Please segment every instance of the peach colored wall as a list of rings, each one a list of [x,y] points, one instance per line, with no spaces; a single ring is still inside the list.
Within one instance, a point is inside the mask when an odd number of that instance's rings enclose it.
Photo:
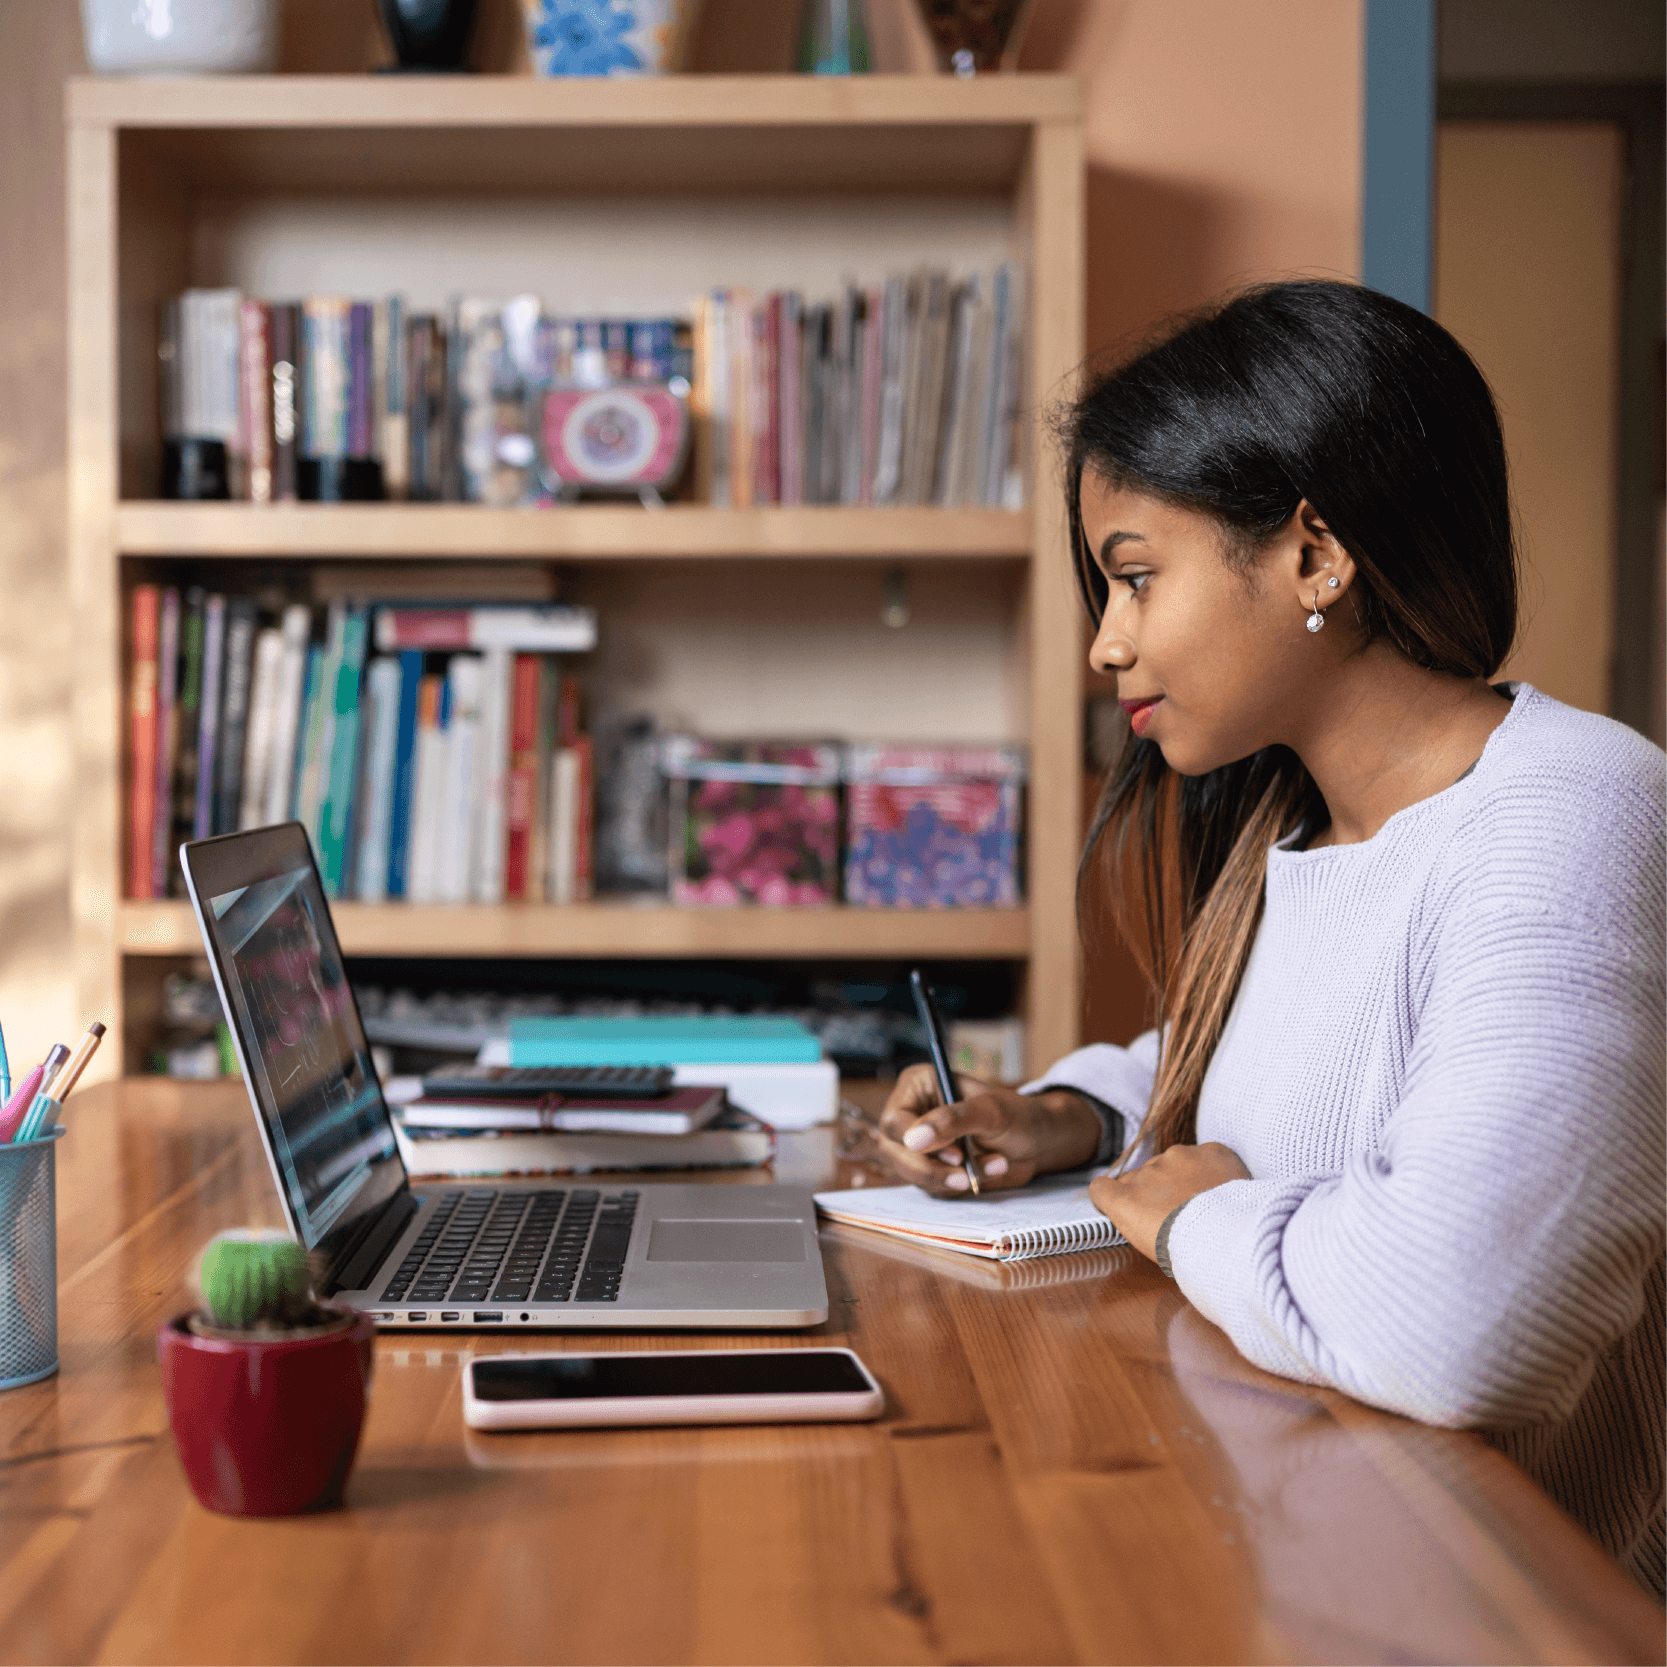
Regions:
[[[1508,450],[1523,562],[1522,628],[1519,645],[1503,670],[1572,705],[1607,713],[1612,691],[1616,541],[1622,137],[1612,123],[1454,121],[1440,126],[1438,157],[1439,213],[1435,295],[1437,316],[1477,359],[1498,400]]]

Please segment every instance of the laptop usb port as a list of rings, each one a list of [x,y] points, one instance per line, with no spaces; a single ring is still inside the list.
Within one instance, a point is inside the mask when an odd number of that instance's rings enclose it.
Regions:
[[[442,1311],[440,1315],[441,1322],[457,1322],[461,1317],[459,1311]]]
[[[475,1311],[472,1316],[475,1323],[483,1323],[502,1322],[503,1318],[502,1312],[490,1311]]]

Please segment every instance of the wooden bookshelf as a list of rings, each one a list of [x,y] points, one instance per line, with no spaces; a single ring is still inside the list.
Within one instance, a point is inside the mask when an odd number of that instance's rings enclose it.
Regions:
[[[225,227],[259,214],[339,216],[345,204],[397,226],[463,290],[479,281],[466,238],[434,248],[432,202],[448,193],[490,206],[496,228],[637,197],[653,215],[681,202],[689,235],[665,268],[676,282],[775,284],[784,254],[769,204],[906,223],[922,258],[965,267],[969,237],[998,236],[1000,257],[1023,259],[1028,271],[1030,409],[1040,412],[1083,353],[1083,155],[1080,87],[1071,77],[930,78],[695,77],[626,82],[502,78],[280,77],[71,81],[66,96],[69,198],[71,575],[77,630],[73,923],[80,1005],[125,1036],[126,1069],[136,1065],[161,978],[201,947],[185,905],[122,899],[127,591],[136,563],[150,573],[224,559],[283,562],[402,559],[550,561],[580,581],[593,564],[629,576],[635,564],[696,563],[744,600],[752,588],[854,563],[918,565],[1001,606],[1021,690],[1009,736],[1030,746],[1024,908],[980,911],[699,910],[602,902],[571,907],[340,905],[337,918],[348,954],[420,957],[752,957],[818,959],[1006,959],[1025,965],[1032,1059],[1045,1062],[1075,1044],[1080,1000],[1073,883],[1081,818],[1081,654],[1062,515],[1042,441],[1025,511],[584,506],[504,511],[464,505],[255,505],[158,503],[155,332],[158,304],[190,283],[236,282]],[[896,245],[844,246],[823,275],[828,292],[854,267],[871,279],[897,260]],[[981,675],[946,613],[919,626],[939,665]],[[802,649],[836,671],[852,646],[806,620]],[[530,271],[525,282],[560,305],[559,271]],[[821,732],[842,733],[841,713],[827,711]],[[327,269],[309,287],[342,288]]]

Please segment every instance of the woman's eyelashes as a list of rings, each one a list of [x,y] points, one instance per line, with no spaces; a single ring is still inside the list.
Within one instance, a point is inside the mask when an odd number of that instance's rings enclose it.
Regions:
[[[1148,572],[1117,571],[1109,575],[1112,582],[1125,585],[1131,592],[1138,596],[1151,576]]]

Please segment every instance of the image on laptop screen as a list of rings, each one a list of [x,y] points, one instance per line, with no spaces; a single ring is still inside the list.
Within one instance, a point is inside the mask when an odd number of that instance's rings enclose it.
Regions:
[[[336,947],[323,898],[314,869],[309,864],[206,899],[228,975],[226,982],[256,1081],[251,1086],[268,1125],[272,1152],[293,1209],[302,1243],[312,1249],[348,1211],[371,1177],[374,1164],[395,1155],[395,1143],[389,1116]]]

